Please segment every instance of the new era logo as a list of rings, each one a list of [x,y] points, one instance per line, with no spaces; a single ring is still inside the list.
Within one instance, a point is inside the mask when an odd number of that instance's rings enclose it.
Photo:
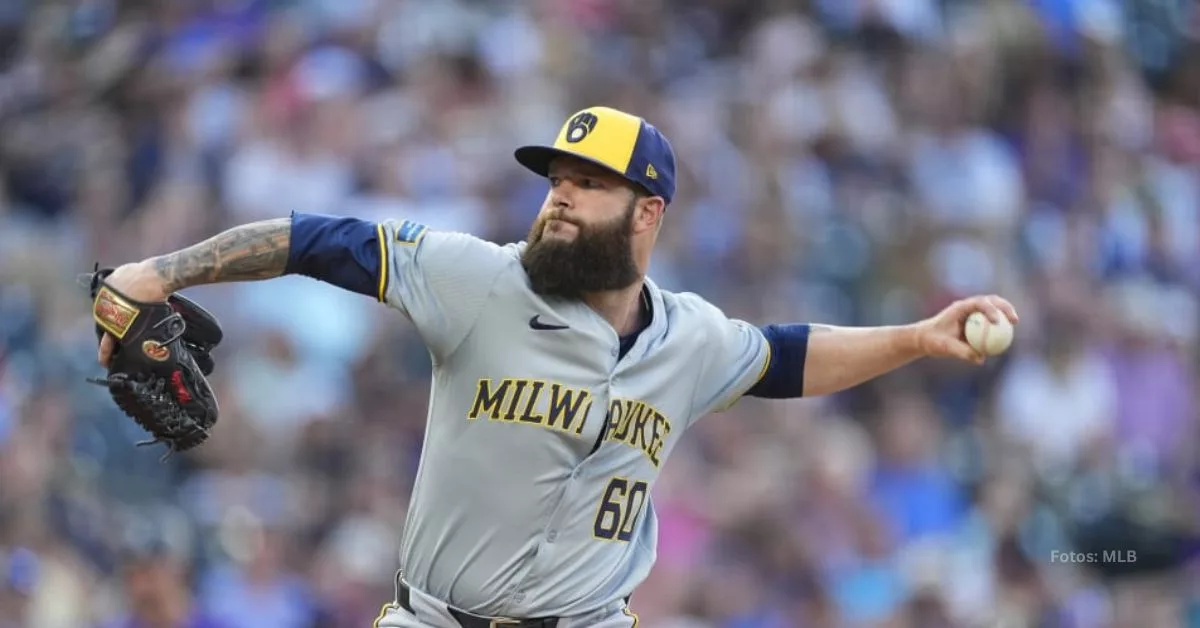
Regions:
[[[651,179],[657,179],[658,175],[656,170],[652,164],[648,164],[646,171],[646,176]]]

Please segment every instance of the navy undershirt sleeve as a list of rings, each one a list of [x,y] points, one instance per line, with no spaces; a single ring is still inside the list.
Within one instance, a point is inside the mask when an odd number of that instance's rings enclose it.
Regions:
[[[384,263],[378,224],[355,218],[293,212],[291,218],[290,248],[285,273],[303,275],[367,296],[378,298],[380,272]]]
[[[775,399],[803,397],[804,373],[810,330],[809,324],[773,324],[761,328],[771,348],[770,362],[761,379],[747,392],[746,396]]]

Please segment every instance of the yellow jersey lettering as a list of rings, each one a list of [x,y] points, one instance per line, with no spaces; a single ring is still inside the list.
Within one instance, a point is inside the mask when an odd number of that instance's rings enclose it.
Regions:
[[[630,400],[622,400],[618,403],[621,410],[619,419],[616,424],[614,432],[611,439],[618,442],[624,442],[628,437],[629,430],[634,414],[638,410],[638,406],[637,402]]]
[[[574,429],[574,434],[578,436],[582,434],[582,431],[586,423],[586,418],[589,413],[592,406],[592,399],[589,397],[581,412],[584,418],[585,419],[579,421],[575,430]]]
[[[535,408],[541,398],[541,394],[546,382],[538,380],[531,381],[531,390],[529,394],[529,398],[519,418],[521,422],[537,424],[542,424],[545,420],[545,415],[536,412]]]
[[[627,402],[627,413],[623,418],[619,440],[635,448],[639,447],[638,443],[641,438],[639,432],[644,426],[647,419],[656,412],[652,408],[641,402]]]
[[[610,441],[615,440],[614,435],[616,431],[622,415],[622,403],[620,399],[615,399],[610,401],[606,418],[606,433],[605,440]]]
[[[631,437],[629,442],[630,446],[646,450],[648,446],[648,440],[647,436],[644,432],[648,421],[655,417],[660,416],[658,412],[642,404],[640,411],[634,421]]]
[[[475,397],[467,418],[472,421],[486,416],[491,421],[519,422],[572,433],[577,436],[582,435],[593,400],[589,391],[543,380],[507,378],[498,383],[490,379],[482,379],[478,381]]]
[[[651,463],[657,468],[660,466],[661,462],[660,456],[662,447],[666,438],[669,434],[671,430],[671,425],[668,419],[659,413],[655,413],[655,419],[651,425],[652,431],[652,435],[650,440],[645,449],[645,451]]]
[[[468,415],[468,419],[473,420],[485,415],[494,420],[500,419],[500,412],[513,380],[509,379],[502,380],[498,387],[493,391],[493,382],[489,379],[480,379],[477,385],[477,391],[473,405]]]
[[[614,399],[610,404],[606,423],[608,431],[605,441],[620,442],[641,451],[656,468],[661,465],[661,453],[665,440],[671,429],[670,420],[655,408],[641,401],[625,399]]]
[[[529,380],[519,379],[515,381],[516,385],[516,389],[509,399],[507,406],[507,410],[503,418],[507,421],[515,421],[517,408],[520,402],[524,392],[529,383]]]
[[[585,390],[569,388],[555,382],[551,387],[549,413],[545,425],[565,431],[570,430],[575,423],[581,408],[585,405],[590,408],[590,403],[584,403],[590,399],[590,393]],[[580,419],[577,429],[576,434],[581,432],[584,420]]]

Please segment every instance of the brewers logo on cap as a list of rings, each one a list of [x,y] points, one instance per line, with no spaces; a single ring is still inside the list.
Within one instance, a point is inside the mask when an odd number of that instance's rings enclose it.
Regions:
[[[584,112],[576,115],[568,122],[565,140],[569,143],[576,143],[582,141],[596,126],[598,120],[596,116],[589,112]]]
[[[571,155],[607,168],[644,187],[652,194],[660,196],[669,204],[675,192],[675,160],[672,147],[663,133],[644,119],[612,108],[597,106],[576,112],[563,124],[552,146],[524,146],[514,151],[517,161],[540,176],[547,176],[550,164],[555,157]]]

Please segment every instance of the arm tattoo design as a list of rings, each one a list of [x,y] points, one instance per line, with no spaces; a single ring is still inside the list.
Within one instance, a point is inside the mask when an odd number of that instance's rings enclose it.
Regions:
[[[288,217],[246,224],[230,229],[202,242],[176,252],[154,258],[152,266],[165,283],[168,291],[173,292],[192,286],[204,284],[269,279],[283,274],[289,256],[291,223]]]

